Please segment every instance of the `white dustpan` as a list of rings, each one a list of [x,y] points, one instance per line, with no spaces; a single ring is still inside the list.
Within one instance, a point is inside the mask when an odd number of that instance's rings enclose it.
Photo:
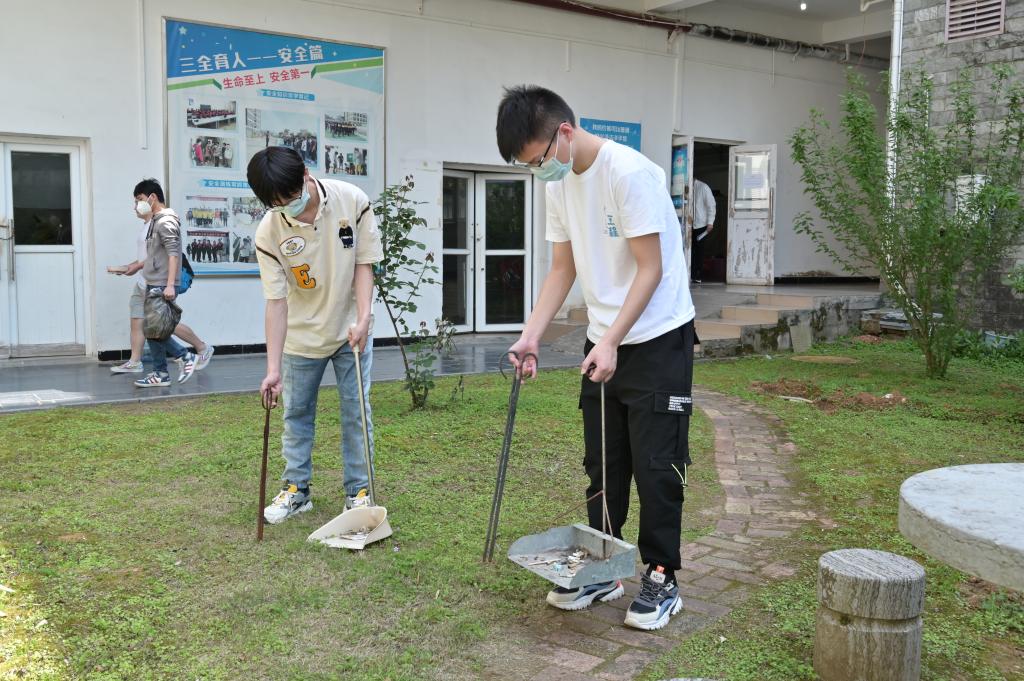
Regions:
[[[330,547],[362,550],[367,545],[384,539],[392,535],[393,531],[387,519],[387,508],[376,505],[375,478],[370,452],[360,356],[359,350],[353,346],[362,425],[365,462],[368,470],[370,506],[362,506],[348,509],[308,536],[308,541],[317,541]]]
[[[384,539],[394,534],[387,518],[387,508],[379,506],[352,508],[342,513],[308,536],[308,541],[317,542],[333,548],[342,548],[356,550],[362,550],[367,545]]]

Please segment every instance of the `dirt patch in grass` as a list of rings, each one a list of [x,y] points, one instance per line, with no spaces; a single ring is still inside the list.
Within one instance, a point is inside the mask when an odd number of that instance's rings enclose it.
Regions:
[[[848,393],[838,390],[830,395],[823,397],[816,401],[816,406],[828,413],[832,413],[840,409],[863,410],[883,410],[907,404],[907,398],[897,390],[878,396],[866,392]]]
[[[798,397],[814,401],[822,396],[822,391],[817,385],[804,381],[783,378],[773,382],[755,381],[750,385],[757,392],[768,395]]]
[[[807,401],[827,413],[833,413],[841,409],[862,411],[867,410],[882,410],[908,404],[907,397],[897,390],[879,396],[864,391],[854,392],[847,392],[838,389],[829,394],[823,394],[821,387],[806,381],[783,378],[773,382],[755,381],[750,384],[756,392],[788,399],[797,398],[796,401]]]
[[[883,342],[883,339],[879,336],[866,334],[852,338],[855,342],[867,344],[879,344]]]

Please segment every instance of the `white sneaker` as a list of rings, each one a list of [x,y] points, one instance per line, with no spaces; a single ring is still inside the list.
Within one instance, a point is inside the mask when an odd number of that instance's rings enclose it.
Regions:
[[[180,371],[178,379],[179,384],[187,381],[193,374],[196,368],[197,355],[191,352],[177,360],[179,361]]]
[[[282,522],[290,516],[306,512],[312,509],[312,504],[308,489],[300,491],[295,484],[289,484],[282,489],[269,506],[264,509],[264,519],[271,524],[277,524]]]
[[[211,345],[208,344],[205,350],[200,353],[196,353],[197,360],[195,369],[196,371],[203,370],[209,363],[215,352],[215,348]]]
[[[133,363],[127,360],[125,363],[111,367],[110,371],[117,374],[124,373],[142,373],[144,369],[142,362]]]
[[[345,506],[346,510],[361,507],[371,507],[371,500],[366,489],[362,489],[356,496],[346,496]]]

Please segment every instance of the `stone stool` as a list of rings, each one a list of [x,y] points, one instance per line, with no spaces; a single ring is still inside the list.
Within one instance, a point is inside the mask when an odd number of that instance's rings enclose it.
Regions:
[[[823,681],[919,681],[920,665],[925,578],[923,566],[907,558],[886,552],[862,549],[846,549],[826,553],[819,559],[818,598],[814,654],[814,669]]]

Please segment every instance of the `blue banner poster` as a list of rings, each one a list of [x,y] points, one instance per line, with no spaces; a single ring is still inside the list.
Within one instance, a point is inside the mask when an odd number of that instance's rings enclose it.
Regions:
[[[580,127],[597,136],[612,140],[641,152],[641,123],[584,118],[580,118]]]
[[[256,275],[255,230],[265,211],[245,181],[248,162],[256,152],[270,146],[288,146],[300,153],[313,176],[343,180],[361,187],[373,200],[384,188],[384,49],[172,20],[166,20],[166,91],[169,203],[181,217],[185,252],[198,275]]]

